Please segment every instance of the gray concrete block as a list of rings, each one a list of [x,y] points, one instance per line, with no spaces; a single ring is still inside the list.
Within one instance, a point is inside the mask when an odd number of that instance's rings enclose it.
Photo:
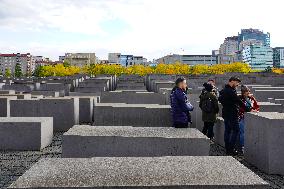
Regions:
[[[268,98],[272,98],[277,99],[284,98],[284,90],[276,90],[276,89],[274,90],[270,89],[272,90],[266,89],[268,90],[260,90],[256,89],[254,92],[255,96],[258,100],[259,101],[267,102],[268,100]]]
[[[224,147],[225,147],[224,136],[225,129],[224,120],[222,117],[218,117],[217,120],[217,121],[214,126],[214,142]]]
[[[70,84],[60,83],[42,83],[40,86],[40,91],[58,91],[60,97],[64,97],[65,95],[68,96],[70,91]]]
[[[174,189],[178,188],[189,189],[257,189],[263,189],[268,188],[269,184],[262,179],[235,159],[228,156],[174,156],[169,157],[107,157],[85,158],[74,158],[42,159],[14,182],[9,188],[56,188],[60,189],[79,188],[86,188],[99,189],[103,188],[114,189],[120,188],[131,189],[163,189]]]
[[[53,117],[8,117],[6,118],[0,118],[0,149],[3,150],[39,150],[47,146],[51,143],[53,135]]]
[[[0,117],[9,117],[10,115],[10,100],[15,100],[18,98],[15,96],[7,96],[9,97],[0,96]]]
[[[106,88],[104,87],[77,87],[73,90],[76,92],[83,93],[96,93],[106,91]]]
[[[154,92],[140,91],[109,91],[111,92],[106,92],[102,93],[101,100],[102,103],[117,103],[136,104],[158,104],[165,105],[167,102],[167,96],[163,94],[153,93]]]
[[[98,103],[98,98],[100,97],[94,96],[68,96],[71,97],[75,97],[79,99],[79,123],[92,123],[93,121],[93,111],[95,103]]]
[[[283,112],[283,108],[284,109],[282,105],[283,104],[279,104],[268,102],[259,102],[260,107],[260,111],[263,112],[281,112],[279,113]]]
[[[151,127],[168,127],[172,126],[172,123],[170,110],[170,106],[166,105],[148,104],[134,104],[112,103],[98,103],[94,108],[94,125],[109,126],[124,126]]]
[[[279,174],[284,175],[284,153],[283,149],[284,143],[284,113],[272,112],[261,112],[259,113],[247,113],[245,119],[246,124],[245,129],[245,159],[250,163],[269,174]]]
[[[0,90],[0,94],[15,94],[15,90]]]
[[[43,116],[49,117],[53,117],[54,121],[54,130],[57,131],[66,131],[76,124],[79,124],[79,99],[75,97],[73,98],[67,98],[63,97],[65,98],[48,98],[40,99],[40,115]]]
[[[3,90],[14,90],[16,92],[31,92],[33,88],[31,86],[23,84],[16,84],[12,83],[11,85],[7,85],[7,84],[2,87]]]
[[[28,100],[24,99],[19,99],[17,100],[10,100],[10,116],[13,117],[41,117],[40,110],[40,104],[39,99],[32,99]]]
[[[92,87],[90,88],[95,87],[105,87],[105,88],[107,91],[110,90],[110,80],[108,79],[100,79],[96,78],[94,79],[84,80],[84,81],[79,83],[78,86],[79,87],[83,87],[87,88]]]
[[[132,82],[128,81],[118,81],[116,88],[118,90],[145,90],[146,88],[146,87],[143,82],[136,81]]]
[[[160,88],[173,88],[175,86],[175,82],[173,81],[157,81],[155,82],[154,83],[154,92],[158,93]]]
[[[100,126],[76,125],[63,135],[62,153],[62,157],[71,158],[102,157],[143,157],[166,156],[209,156],[210,143],[209,139],[198,130],[189,128],[185,129],[181,129],[161,127],[141,127],[119,126]]]
[[[32,91],[31,94],[34,95],[42,95],[46,97],[59,97],[60,96],[59,91],[41,91],[37,90],[39,91]]]
[[[10,109],[11,117],[53,117],[54,125],[54,131],[66,131],[74,125],[79,123],[79,99],[75,97],[71,98],[63,97],[65,98],[45,98],[41,99],[23,100],[11,100],[10,104]]]

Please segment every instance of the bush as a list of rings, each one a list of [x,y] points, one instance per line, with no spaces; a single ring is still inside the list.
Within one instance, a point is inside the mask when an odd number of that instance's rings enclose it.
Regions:
[[[83,73],[94,76],[94,75],[107,74],[117,75],[126,74],[135,74],[143,76],[149,74],[193,74],[197,75],[202,74],[223,74],[227,72],[234,72],[249,73],[254,71],[246,64],[238,62],[230,64],[219,64],[210,66],[208,65],[201,65],[189,66],[185,64],[181,64],[180,62],[177,62],[173,64],[165,64],[161,63],[154,67],[152,66],[135,65],[128,67],[124,67],[120,65],[95,64],[86,65],[82,68],[77,67],[68,65],[68,66],[61,64],[54,65],[49,65],[43,66],[36,70],[37,74],[36,75],[41,77],[54,76],[66,76],[73,75],[79,73]]]

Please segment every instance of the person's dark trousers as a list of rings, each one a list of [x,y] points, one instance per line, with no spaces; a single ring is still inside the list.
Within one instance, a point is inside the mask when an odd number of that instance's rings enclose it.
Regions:
[[[188,128],[188,123],[184,123],[176,122],[173,124],[173,127],[178,128]]]
[[[230,117],[224,118],[225,128],[224,138],[225,144],[226,152],[230,154],[231,153],[233,153],[236,146],[236,143],[239,136],[239,124],[238,117],[236,116],[232,116],[234,117]]]
[[[214,122],[204,122],[204,126],[202,132],[202,133],[208,137],[208,138],[212,139],[214,137],[214,133],[213,129],[214,125]]]

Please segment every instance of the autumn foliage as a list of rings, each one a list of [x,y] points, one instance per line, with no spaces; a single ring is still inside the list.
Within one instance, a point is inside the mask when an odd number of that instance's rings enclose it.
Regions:
[[[272,71],[273,73],[280,74],[284,74],[284,68],[273,68]]]
[[[124,67],[120,65],[95,64],[86,65],[85,67],[81,68],[74,66],[70,65],[66,66],[62,64],[42,66],[37,72],[37,76],[43,77],[50,76],[68,76],[80,73],[91,75],[108,74],[118,75],[125,74],[135,74],[143,76],[149,74],[190,74],[194,75],[205,74],[223,74],[227,72],[232,72],[249,73],[254,71],[246,64],[238,62],[230,64],[218,64],[210,66],[208,65],[200,65],[190,66],[177,62],[173,64],[159,64],[156,66],[150,66],[136,65],[128,67]],[[284,69],[273,69],[273,73],[284,73]]]

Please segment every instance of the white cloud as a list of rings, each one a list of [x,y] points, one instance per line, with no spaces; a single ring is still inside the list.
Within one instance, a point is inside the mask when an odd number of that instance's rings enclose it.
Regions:
[[[79,1],[73,0],[42,0],[38,1],[34,0],[2,0],[0,3],[0,16],[3,15],[2,20],[0,17],[0,26],[16,30],[20,29],[29,29],[41,31],[50,28],[65,32],[71,32],[75,34],[89,34],[95,37],[92,39],[85,39],[75,44],[69,41],[59,42],[51,42],[47,44],[38,43],[38,45],[30,44],[19,44],[21,48],[31,49],[36,52],[42,52],[47,51],[53,56],[72,51],[92,51],[99,52],[100,57],[106,58],[108,52],[121,52],[131,54],[143,55],[149,58],[157,58],[169,53],[179,53],[183,48],[185,53],[197,53],[210,54],[212,49],[217,49],[226,36],[236,35],[242,28],[248,28],[252,27],[261,29],[272,34],[272,45],[284,46],[283,31],[283,24],[281,26],[282,10],[284,3],[280,0],[275,0],[269,3],[263,0],[240,0],[236,1],[220,0],[213,1],[209,0],[130,0],[83,0]],[[102,23],[109,21],[114,21],[121,20],[127,24],[127,28],[123,32],[118,35],[106,30],[102,27]]]

